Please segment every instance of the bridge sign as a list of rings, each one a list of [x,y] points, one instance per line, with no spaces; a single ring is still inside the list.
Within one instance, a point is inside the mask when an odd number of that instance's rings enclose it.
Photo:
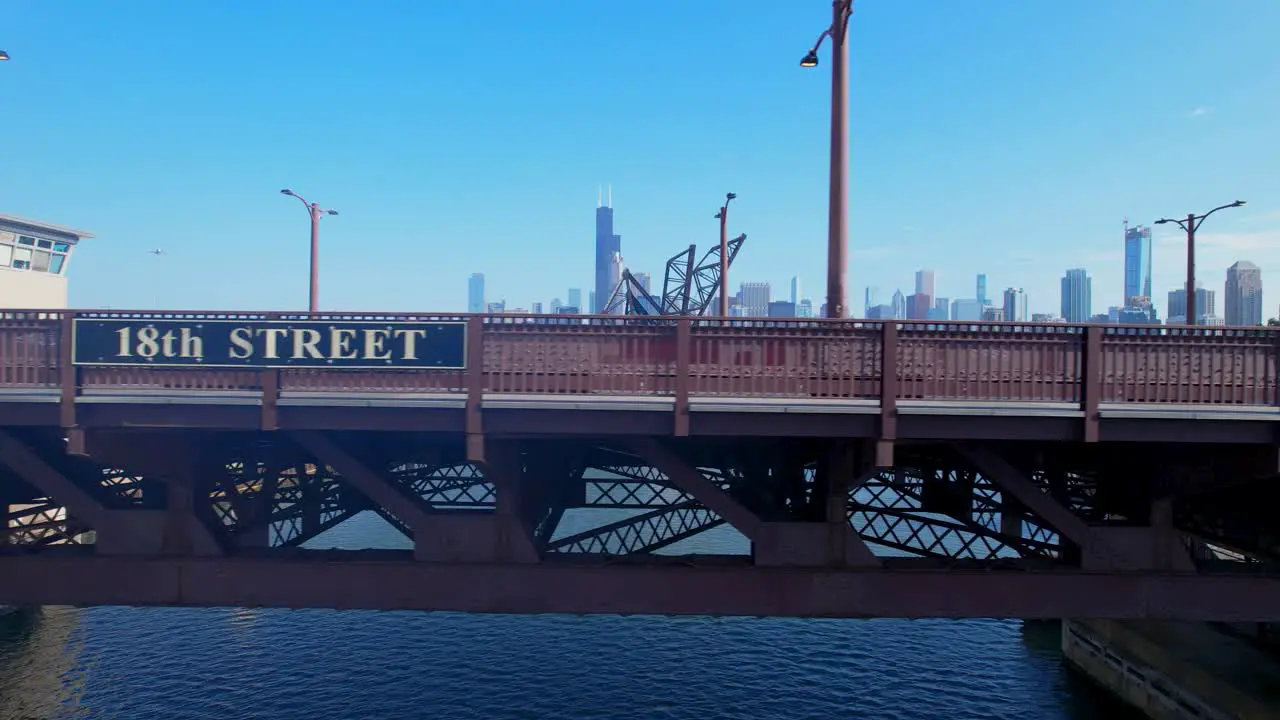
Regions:
[[[73,328],[73,360],[76,365],[257,368],[294,367],[362,369],[464,369],[466,365],[466,324],[462,322],[425,322],[296,320],[262,321],[214,320],[76,319]]]

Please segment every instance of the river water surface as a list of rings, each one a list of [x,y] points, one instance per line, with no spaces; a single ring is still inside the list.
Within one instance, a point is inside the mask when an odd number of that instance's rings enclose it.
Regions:
[[[999,621],[797,620],[789,619],[531,616],[222,609],[47,608],[0,618],[0,718],[119,718],[125,720],[263,719],[267,720],[609,718],[796,720],[815,718],[1082,720],[1133,718],[1084,681],[1066,673],[1060,659],[1056,625]],[[339,527],[324,545],[350,547],[387,530],[380,521],[359,518]]]

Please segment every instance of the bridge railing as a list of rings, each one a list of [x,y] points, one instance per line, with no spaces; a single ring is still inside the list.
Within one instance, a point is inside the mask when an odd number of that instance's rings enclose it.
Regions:
[[[0,390],[74,387],[75,391],[229,391],[466,393],[470,391],[511,394],[695,396],[992,401],[1178,403],[1276,406],[1279,333],[1269,328],[1198,327],[800,319],[624,318],[615,316],[328,313],[315,314],[82,311],[0,311]],[[456,370],[363,370],[292,368],[273,370],[195,367],[80,366],[69,371],[72,317],[95,319],[176,320],[465,321],[468,325],[468,368]]]

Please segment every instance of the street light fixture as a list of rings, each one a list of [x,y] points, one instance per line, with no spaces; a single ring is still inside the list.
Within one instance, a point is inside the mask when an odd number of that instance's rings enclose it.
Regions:
[[[827,296],[827,318],[842,318],[846,316],[847,293],[845,285],[848,260],[848,204],[846,187],[848,172],[847,78],[849,65],[847,39],[848,22],[853,12],[853,0],[833,0],[833,19],[829,28],[824,30],[800,62],[801,67],[812,68],[819,64],[817,53],[825,39],[831,38],[833,57],[831,102],[828,261]]]
[[[1195,275],[1195,233],[1206,218],[1220,210],[1245,206],[1245,201],[1238,200],[1232,203],[1220,206],[1198,216],[1193,213],[1187,215],[1185,219],[1176,220],[1167,218],[1158,219],[1154,224],[1159,225],[1173,223],[1185,230],[1187,237],[1186,285],[1185,289],[1186,299],[1186,325],[1191,326],[1196,325]]]
[[[728,258],[727,211],[730,202],[737,197],[735,193],[726,193],[726,200],[714,217],[719,220],[720,238],[720,281],[719,285],[720,301],[720,316],[729,317],[728,276],[729,263]]]
[[[299,199],[307,209],[310,217],[311,224],[310,247],[310,279],[309,310],[312,314],[318,312],[318,294],[319,290],[318,265],[319,222],[322,215],[339,215],[336,210],[321,208],[317,203],[309,202],[290,189],[281,189],[281,194]]]

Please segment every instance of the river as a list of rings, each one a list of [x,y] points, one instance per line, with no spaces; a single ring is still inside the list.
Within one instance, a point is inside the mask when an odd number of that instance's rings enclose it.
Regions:
[[[1061,666],[1056,624],[982,620],[936,621],[564,616],[489,616],[441,613],[219,609],[49,608],[0,617],[0,719],[118,718],[124,720],[395,720],[401,718],[512,720],[529,718],[800,720],[826,718],[905,720],[1079,720],[1136,718]],[[375,517],[358,517],[329,533],[321,547],[385,546],[388,529]]]

